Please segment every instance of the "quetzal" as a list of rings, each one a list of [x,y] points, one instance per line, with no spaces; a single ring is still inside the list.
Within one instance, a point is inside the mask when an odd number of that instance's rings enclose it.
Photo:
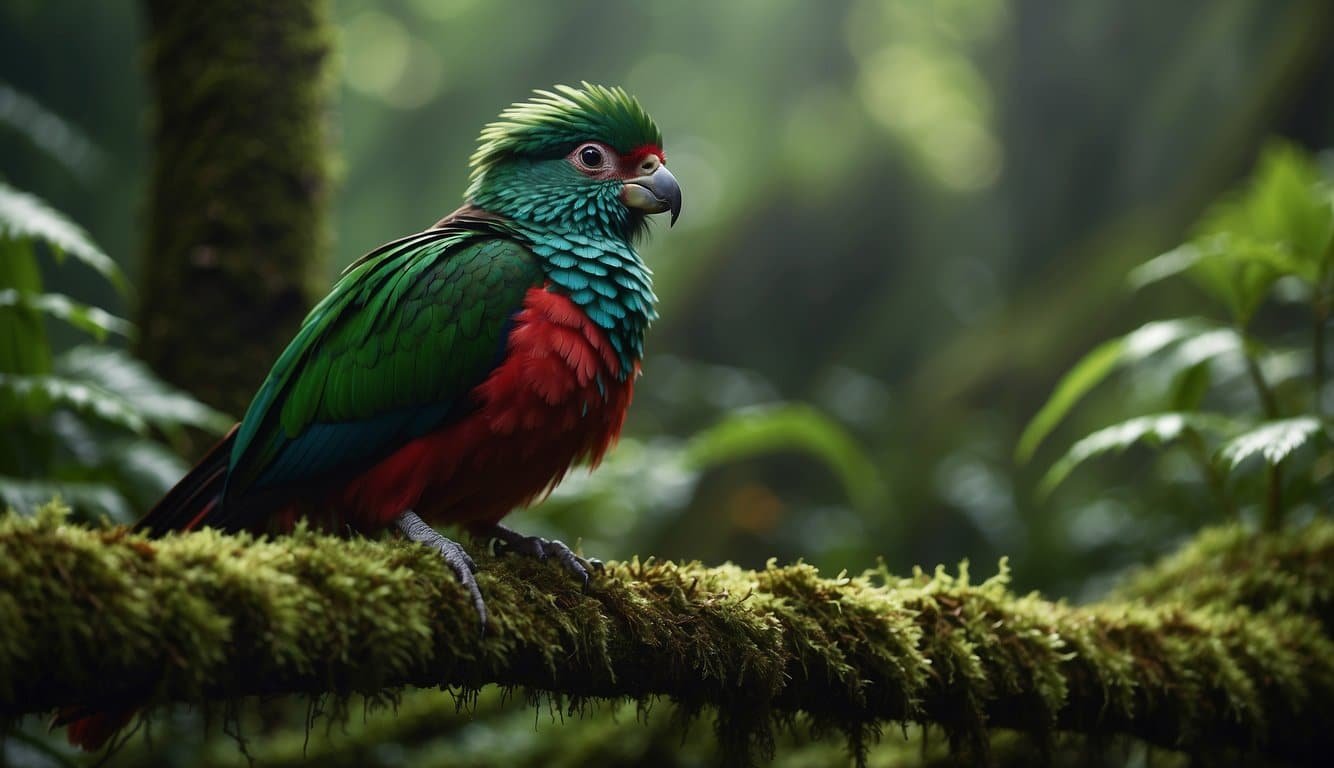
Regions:
[[[681,208],[681,188],[664,165],[662,134],[640,104],[623,90],[584,83],[580,88],[561,86],[509,107],[481,131],[464,205],[427,230],[391,241],[351,264],[326,298],[315,307],[273,367],[237,427],[137,525],[154,534],[208,527],[229,531],[288,527],[306,513],[327,512],[336,524],[367,533],[394,525],[411,540],[436,548],[465,585],[485,627],[486,607],[473,575],[476,566],[462,547],[430,526],[452,522],[531,556],[555,558],[586,583],[596,562],[582,559],[560,542],[524,536],[498,523],[508,512],[545,494],[580,460],[598,461],[619,434],[640,368],[645,331],[656,316],[650,271],[634,248],[651,214],[670,211],[673,224]],[[70,741],[95,748],[129,718],[105,713],[71,723]]]

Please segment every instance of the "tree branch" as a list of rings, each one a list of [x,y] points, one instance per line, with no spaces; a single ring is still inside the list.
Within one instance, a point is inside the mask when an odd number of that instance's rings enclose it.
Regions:
[[[1297,760],[1334,749],[1334,735],[1322,720],[1334,700],[1334,644],[1327,633],[1334,582],[1334,524],[1256,540],[1232,529],[1213,532],[1168,563],[1172,577],[1141,576],[1136,595],[1082,608],[1009,593],[1004,574],[975,585],[966,572],[826,579],[805,564],[759,570],[650,562],[615,563],[586,596],[557,568],[520,559],[479,557],[479,580],[493,615],[487,637],[479,637],[468,598],[433,551],[396,541],[345,540],[304,532],[270,541],[204,532],[152,541],[116,528],[95,531],[69,526],[50,508],[37,518],[0,518],[0,718],[45,712],[73,703],[106,706],[230,700],[253,694],[373,694],[406,685],[475,688],[491,683],[556,692],[572,701],[670,696],[688,711],[717,706],[724,745],[736,751],[765,750],[776,725],[799,713],[847,733],[855,747],[885,722],[916,721],[941,726],[956,745],[986,750],[986,728],[1014,728],[1044,739],[1059,730],[1099,735],[1126,734],[1200,755],[1239,749]],[[1217,577],[1215,563],[1226,563],[1244,589],[1228,590]],[[1193,595],[1183,588],[1190,572],[1215,585]],[[1260,599],[1266,589],[1280,589],[1280,599]]]

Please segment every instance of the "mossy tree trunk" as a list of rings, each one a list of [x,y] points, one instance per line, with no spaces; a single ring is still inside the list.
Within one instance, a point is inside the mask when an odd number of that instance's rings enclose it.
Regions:
[[[147,249],[142,263],[139,352],[163,377],[191,391],[209,403],[238,415],[322,288],[326,236],[324,216],[329,184],[325,123],[331,38],[326,0],[233,0],[217,3],[181,3],[170,0],[147,0],[144,4],[147,21],[146,65],[155,93],[153,128],[156,157],[151,181]]]

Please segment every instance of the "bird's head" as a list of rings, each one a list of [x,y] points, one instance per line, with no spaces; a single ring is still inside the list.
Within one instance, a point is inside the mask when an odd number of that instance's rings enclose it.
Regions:
[[[637,100],[618,87],[610,88],[583,83],[580,89],[558,84],[553,91],[538,91],[532,99],[511,105],[483,129],[471,161],[472,173],[467,199],[476,206],[529,226],[610,236],[630,241],[644,229],[647,215],[670,211],[673,224],[681,209],[681,191],[674,176],[665,167],[661,133]]]

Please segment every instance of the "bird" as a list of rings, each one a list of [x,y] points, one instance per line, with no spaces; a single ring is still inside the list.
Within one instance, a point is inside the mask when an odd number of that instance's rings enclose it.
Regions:
[[[308,316],[266,376],[239,423],[134,526],[151,537],[211,527],[226,532],[288,530],[304,517],[365,534],[391,529],[438,552],[464,586],[484,632],[488,609],[475,577],[477,565],[462,545],[435,530],[437,525],[454,525],[517,554],[556,561],[586,586],[602,564],[579,556],[561,541],[524,535],[500,523],[508,513],[544,497],[576,463],[597,464],[619,436],[641,367],[645,333],[657,316],[651,271],[636,250],[654,214],[668,213],[674,225],[682,207],[681,187],[666,166],[661,132],[639,101],[622,88],[586,83],[554,86],[508,107],[482,129],[473,155],[463,204],[431,227],[381,245],[350,265]],[[128,721],[134,710],[90,713],[74,708],[56,717],[74,744],[96,750]]]

